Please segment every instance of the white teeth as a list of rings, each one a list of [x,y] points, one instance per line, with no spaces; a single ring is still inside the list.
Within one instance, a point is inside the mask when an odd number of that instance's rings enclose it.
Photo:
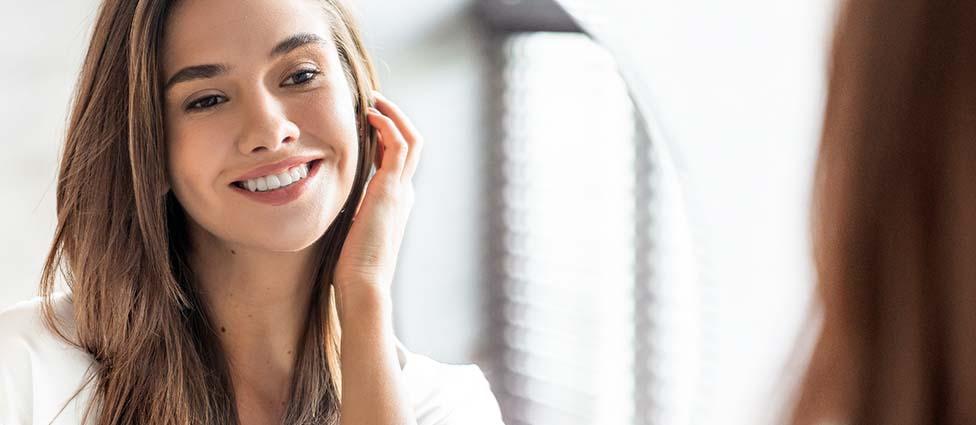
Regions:
[[[273,176],[269,176],[265,177],[269,189],[272,190],[276,189],[282,186],[281,182],[278,180],[277,176],[271,175]]]
[[[274,190],[279,188],[286,187],[307,177],[309,172],[308,163],[305,163],[287,170],[280,174],[260,177],[243,182],[242,186],[251,192],[260,191],[265,191]]]
[[[285,186],[290,185],[293,181],[297,181],[298,180],[292,178],[290,174],[286,171],[276,176],[279,181],[280,181],[282,186]]]

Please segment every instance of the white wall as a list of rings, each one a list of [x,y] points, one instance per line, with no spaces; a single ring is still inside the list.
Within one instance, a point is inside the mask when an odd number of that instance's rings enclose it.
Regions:
[[[483,324],[483,242],[485,133],[482,121],[482,67],[477,26],[468,14],[466,0],[420,0],[402,3],[377,0],[352,0],[363,24],[365,38],[377,61],[384,92],[410,115],[427,140],[416,178],[416,203],[401,253],[395,285],[397,332],[409,348],[447,362],[467,362],[477,358]],[[97,3],[93,0],[38,2],[0,0],[0,131],[3,153],[0,157],[0,230],[0,309],[36,294],[36,285],[55,225],[55,182],[58,156],[69,99]]]
[[[0,308],[35,295],[41,268],[51,240],[55,224],[55,183],[60,143],[68,110],[70,97],[95,9],[95,2],[91,0],[78,0],[55,2],[25,2],[13,0],[2,0],[0,4],[0,143],[3,153],[0,159],[0,196]]]
[[[739,424],[776,423],[776,411],[788,393],[782,385],[798,371],[786,367],[804,325],[814,277],[809,237],[810,193],[825,96],[826,60],[836,4],[832,1],[784,0],[705,0],[690,2],[666,0],[560,0],[583,22],[583,26],[614,52],[649,125],[652,139],[675,187],[675,199],[685,211],[680,217],[667,213],[661,218],[687,220],[693,260],[678,270],[675,262],[661,262],[663,294],[656,307],[681,314],[663,319],[657,343],[665,398],[658,411],[667,414],[659,422],[671,424]],[[673,240],[665,238],[655,248],[667,256]],[[689,303],[699,317],[689,317],[683,309]],[[686,292],[677,296],[675,287]]]
[[[415,0],[408,2],[393,2],[381,0],[359,0],[355,2],[362,18],[367,42],[377,61],[384,92],[407,112],[425,135],[425,149],[415,180],[417,198],[400,256],[395,290],[399,334],[412,350],[430,354],[443,361],[479,360],[485,347],[486,287],[484,259],[487,242],[486,161],[489,141],[485,135],[483,87],[485,67],[477,22],[469,12],[468,2],[463,0]]]

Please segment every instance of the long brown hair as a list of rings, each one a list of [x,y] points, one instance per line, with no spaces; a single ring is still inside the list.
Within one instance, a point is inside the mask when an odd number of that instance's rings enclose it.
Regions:
[[[57,226],[40,284],[46,325],[64,340],[91,354],[95,361],[85,384],[95,383],[84,421],[97,409],[98,424],[231,424],[239,422],[227,365],[201,297],[197,293],[190,268],[185,213],[168,188],[162,102],[160,52],[165,22],[175,0],[105,0],[101,6],[77,85],[62,153],[57,190]],[[354,96],[360,153],[353,187],[344,208],[323,236],[307,329],[298,351],[290,401],[282,422],[290,424],[336,424],[341,383],[338,364],[339,329],[331,283],[335,265],[372,166],[377,137],[366,121],[366,109],[374,103],[370,92],[378,87],[372,64],[362,42],[356,22],[340,0],[321,0],[324,20],[329,18],[336,47]],[[70,337],[55,320],[52,295],[59,272],[70,289],[76,335]]]
[[[968,0],[847,1],[835,34],[825,122],[816,175],[813,230],[823,326],[793,412],[794,424],[811,424],[830,419],[853,424],[976,424],[976,171],[976,2]]]

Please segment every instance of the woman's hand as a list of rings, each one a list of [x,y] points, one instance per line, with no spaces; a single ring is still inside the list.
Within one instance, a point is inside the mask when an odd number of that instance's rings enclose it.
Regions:
[[[378,169],[367,185],[364,196],[354,216],[351,228],[347,236],[334,273],[334,284],[340,297],[367,291],[375,295],[388,297],[405,228],[414,199],[413,178],[423,145],[422,137],[402,111],[378,92],[373,92],[378,110],[371,108],[368,117],[370,124],[378,130],[378,143],[375,161]]]
[[[341,424],[417,424],[406,385],[401,378],[392,321],[390,292],[397,256],[414,196],[412,181],[422,146],[422,139],[401,110],[374,91],[378,111],[370,111],[368,122],[379,130],[379,144],[375,160],[378,165],[377,171],[368,184],[343,247],[336,267],[334,284],[342,333],[340,353],[341,376],[349,378],[342,380],[340,411]]]

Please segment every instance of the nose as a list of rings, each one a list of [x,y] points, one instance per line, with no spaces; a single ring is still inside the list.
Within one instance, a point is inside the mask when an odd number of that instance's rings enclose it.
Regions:
[[[245,154],[251,154],[263,150],[272,152],[282,148],[285,144],[297,141],[300,133],[297,125],[289,119],[282,104],[267,92],[257,93],[246,109],[247,113],[243,117],[244,128],[240,135],[238,143],[240,151]]]

